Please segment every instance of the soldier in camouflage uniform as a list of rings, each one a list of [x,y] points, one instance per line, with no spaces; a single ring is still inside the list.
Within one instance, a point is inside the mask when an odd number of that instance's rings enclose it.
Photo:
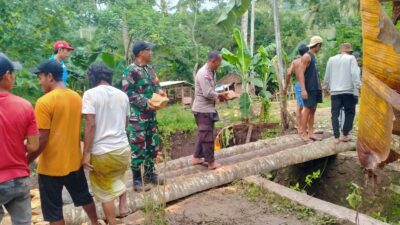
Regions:
[[[160,138],[157,130],[156,111],[150,100],[154,92],[164,96],[166,95],[160,88],[158,79],[152,67],[148,65],[151,59],[153,45],[142,41],[137,41],[133,47],[133,53],[135,56],[135,62],[127,67],[124,72],[122,84],[123,91],[128,94],[131,110],[130,120],[127,130],[129,140],[132,151],[131,162],[131,166],[133,177],[134,189],[138,191],[150,189],[142,183],[141,172],[141,166],[143,165],[145,173],[144,180],[153,183],[159,183],[157,176],[154,170],[154,159],[156,158],[159,147]]]

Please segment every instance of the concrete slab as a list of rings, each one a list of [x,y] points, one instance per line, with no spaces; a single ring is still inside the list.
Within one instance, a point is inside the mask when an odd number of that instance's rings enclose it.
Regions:
[[[284,186],[268,180],[259,176],[251,176],[243,179],[247,182],[253,183],[265,189],[282,197],[284,197],[304,206],[315,210],[317,211],[339,219],[340,220],[356,224],[355,221],[356,215],[356,211],[328,202],[321,200],[300,192],[291,189]],[[360,225],[390,225],[380,221],[368,216],[364,214],[359,213],[358,216]]]

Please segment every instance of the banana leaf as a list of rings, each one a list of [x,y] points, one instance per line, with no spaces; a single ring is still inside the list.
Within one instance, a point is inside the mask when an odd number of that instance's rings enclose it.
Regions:
[[[360,97],[360,111],[359,115],[358,128],[357,150],[360,162],[364,168],[372,170],[385,163],[389,156],[392,133],[400,133],[400,127],[400,62],[400,34],[396,29],[392,21],[382,8],[378,0],[361,0],[361,5],[363,36],[363,80]]]
[[[216,23],[217,25],[222,27],[224,30],[228,31],[232,29],[239,18],[249,9],[251,2],[251,0],[229,0],[226,6],[222,12]]]

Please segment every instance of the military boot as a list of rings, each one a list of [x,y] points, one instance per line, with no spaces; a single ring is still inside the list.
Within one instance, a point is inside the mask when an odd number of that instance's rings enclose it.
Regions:
[[[133,187],[136,192],[143,192],[147,191],[151,189],[151,186],[147,184],[142,182],[142,179],[140,171],[138,172],[133,171]]]
[[[155,173],[155,169],[154,168],[150,168],[145,170],[145,178],[144,176],[145,181],[156,185],[163,185],[164,183],[164,179],[157,177],[159,176]]]

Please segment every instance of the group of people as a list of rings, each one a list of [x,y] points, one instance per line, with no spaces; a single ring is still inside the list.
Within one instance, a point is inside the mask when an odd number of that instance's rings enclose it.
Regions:
[[[165,97],[153,69],[149,64],[152,57],[152,44],[142,41],[135,42],[132,49],[135,61],[124,70],[121,90],[112,86],[113,71],[102,63],[96,62],[90,65],[87,72],[90,89],[83,94],[83,98],[76,92],[68,88],[68,73],[63,61],[69,57],[74,48],[64,41],[57,41],[54,45],[54,55],[29,71],[37,78],[44,92],[43,96],[36,101],[34,110],[31,103],[11,93],[16,77],[16,73],[22,66],[17,62],[12,61],[4,54],[0,52],[0,152],[2,156],[0,160],[0,222],[4,215],[4,208],[9,212],[13,224],[31,224],[31,220],[29,164],[38,159],[37,165],[38,181],[43,218],[51,224],[65,224],[63,212],[62,190],[64,186],[69,193],[75,206],[82,206],[92,224],[99,224],[94,201],[89,189],[84,169],[90,172],[88,176],[93,195],[102,205],[108,224],[116,224],[117,218],[125,217],[130,213],[127,207],[125,173],[130,165],[133,175],[133,184],[136,191],[148,191],[148,183],[161,184],[162,180],[158,178],[154,166],[154,160],[157,155],[160,139],[157,133],[156,120],[156,109],[151,100],[153,92]],[[83,151],[81,149],[81,117],[85,117]],[[119,199],[118,216],[113,202]]]
[[[352,129],[355,115],[356,104],[358,103],[359,90],[361,85],[359,61],[361,55],[357,54],[353,54],[353,50],[350,43],[341,43],[338,54],[329,58],[326,68],[325,75],[322,86],[320,80],[319,81],[317,62],[315,55],[321,50],[323,43],[323,39],[318,36],[312,37],[308,46],[302,45],[298,48],[299,57],[293,61],[286,75],[286,88],[289,84],[291,75],[295,73],[297,82],[294,87],[297,103],[296,120],[298,131],[304,141],[308,142],[322,139],[315,134],[319,132],[314,131],[314,120],[317,104],[322,103],[323,95],[323,89],[329,91],[331,98],[331,120],[336,145],[341,141],[346,142],[351,140],[349,134]],[[339,118],[341,117],[341,111],[344,111],[344,121],[342,126],[340,126]],[[342,136],[339,134],[342,129]]]
[[[63,213],[62,189],[65,187],[69,193],[75,206],[82,206],[92,224],[98,224],[95,204],[89,190],[84,169],[88,170],[91,189],[94,196],[102,205],[108,224],[116,224],[116,218],[130,214],[127,204],[124,175],[130,164],[133,176],[133,186],[136,191],[145,191],[151,189],[150,183],[161,185],[164,181],[157,176],[154,164],[159,148],[160,138],[157,132],[156,109],[151,100],[153,93],[166,96],[150,63],[152,58],[152,44],[142,41],[136,41],[132,48],[135,61],[124,70],[122,78],[122,91],[112,86],[113,71],[99,61],[90,65],[87,72],[90,89],[84,93],[83,98],[76,92],[68,88],[68,71],[63,61],[68,58],[74,49],[65,41],[57,41],[54,45],[54,55],[29,71],[36,76],[45,94],[37,100],[34,110],[29,102],[10,93],[16,78],[16,71],[22,67],[19,63],[11,61],[5,54],[0,53],[0,154],[0,222],[4,214],[3,207],[10,213],[13,224],[31,224],[31,219],[29,170],[28,165],[38,158],[37,172],[43,218],[51,224],[65,224]],[[321,49],[323,42],[322,37],[316,36],[311,38],[310,44],[299,48],[300,57],[293,62],[287,73],[288,82],[292,73],[296,74],[297,82],[295,87],[298,106],[297,115],[298,130],[304,141],[319,140],[314,131],[314,118],[317,104],[322,102],[322,87],[327,89],[331,92],[332,106],[332,123],[336,142],[350,140],[349,133],[352,127],[360,82],[360,70],[352,53],[351,45],[347,43],[342,44],[339,54],[329,59],[323,84],[319,82],[316,55]],[[195,97],[192,109],[198,128],[192,164],[203,164],[212,170],[221,166],[214,159],[214,123],[219,119],[215,106],[218,102],[228,100],[226,93],[215,92],[216,80],[215,72],[221,64],[222,57],[219,51],[211,51],[205,64],[197,73],[195,79]],[[338,117],[344,107],[345,119],[341,140]],[[83,151],[81,149],[81,117],[85,117]],[[119,199],[118,217],[114,204]]]

